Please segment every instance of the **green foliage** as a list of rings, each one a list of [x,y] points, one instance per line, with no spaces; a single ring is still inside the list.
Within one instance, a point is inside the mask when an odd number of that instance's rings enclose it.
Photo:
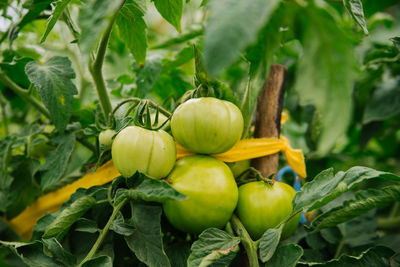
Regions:
[[[26,63],[25,71],[30,81],[37,89],[45,105],[50,112],[50,116],[54,124],[61,133],[63,133],[72,113],[73,103],[73,96],[78,93],[76,88],[71,79],[75,79],[75,72],[71,67],[71,63],[69,59],[65,57],[53,57],[44,64],[40,65],[33,61]]]
[[[191,248],[191,253],[188,259],[188,266],[192,267],[193,266],[226,265],[230,263],[236,255],[239,249],[240,239],[229,234],[225,232],[215,228],[209,228],[201,233],[198,240],[194,242]]]
[[[174,0],[135,0],[117,1],[95,0],[7,0],[0,2],[0,214],[0,257],[0,266],[239,266],[248,264],[252,266],[398,266],[400,261],[399,207],[400,195],[400,93],[399,88],[400,74],[400,6],[397,0],[292,1]],[[129,178],[117,177],[109,184],[77,189],[56,213],[48,213],[36,222],[30,242],[22,242],[8,224],[39,197],[75,181],[111,159],[111,153],[99,147],[98,135],[106,128],[118,131],[137,122],[135,114],[150,115],[138,102],[149,99],[153,108],[168,117],[178,105],[192,97],[211,96],[231,101],[241,108],[245,123],[243,138],[252,138],[256,103],[273,63],[287,67],[283,107],[290,117],[281,129],[293,148],[301,148],[305,156],[308,176],[306,180],[300,178],[301,188],[293,199],[293,212],[277,227],[266,231],[260,240],[252,240],[235,214],[223,229],[209,228],[199,235],[184,233],[174,228],[162,213],[162,203],[168,200],[181,200],[187,198],[163,179],[155,180],[138,172]],[[302,211],[308,222],[299,225],[295,234],[284,241],[280,239],[283,224]],[[117,107],[112,116],[102,113]],[[293,180],[285,175],[282,179],[292,185]],[[280,156],[279,167],[288,164]],[[255,177],[241,177],[241,182]],[[163,130],[172,132],[168,125]]]
[[[248,45],[255,41],[258,31],[266,22],[270,15],[276,7],[279,2],[277,0],[265,2],[259,0],[246,2],[230,0],[215,0],[208,3],[211,15],[207,22],[204,39],[205,65],[210,74],[215,76],[219,71],[230,64],[239,56],[241,51]]]
[[[146,59],[147,39],[146,31],[147,27],[145,22],[143,18],[145,11],[145,1],[138,1],[128,0],[126,4],[122,8],[117,18],[116,23],[118,30],[119,35],[121,39],[127,46],[139,65],[143,65]]]

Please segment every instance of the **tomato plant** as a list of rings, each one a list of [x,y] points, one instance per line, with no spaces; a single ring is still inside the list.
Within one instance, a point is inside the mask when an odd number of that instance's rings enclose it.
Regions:
[[[219,153],[226,151],[234,145],[241,137],[243,128],[243,118],[240,109],[230,102],[217,99],[204,97],[204,98],[191,99],[180,105],[174,112],[171,121],[171,128],[174,138],[184,147],[194,152],[206,154]]]
[[[263,181],[259,181],[257,182],[251,182],[239,187],[239,197],[237,211],[239,217],[250,234],[255,239],[259,239],[266,230],[273,228],[277,226],[293,212],[292,201],[295,194],[295,190],[287,184],[279,182],[273,182],[273,185]],[[300,214],[298,214],[286,223],[282,231],[282,240],[292,235],[297,228],[300,218]]]
[[[130,177],[137,171],[142,172],[156,179],[166,177],[173,167],[176,159],[176,153],[175,144],[171,136],[162,130],[157,131],[153,131],[134,126],[129,126],[118,133],[113,142],[112,147],[112,156],[114,164],[122,175],[126,177]]]
[[[167,179],[176,190],[187,196],[186,200],[169,200],[163,204],[163,208],[166,215],[171,224],[183,231],[191,233],[200,233],[207,228],[214,227],[220,228],[224,227],[231,217],[236,205],[238,198],[238,189],[232,174],[227,165],[217,159],[207,156],[196,155],[186,157],[178,161],[173,170]]]
[[[175,0],[99,0],[81,1],[59,0],[1,0],[0,8],[0,266],[251,266],[395,266],[400,260],[400,104],[400,3],[396,0],[291,1]],[[235,153],[229,150],[238,140],[258,137],[279,138],[273,142],[283,150],[281,154],[227,164],[205,155],[187,156],[186,150],[175,154],[175,146],[178,142],[194,153],[207,154],[226,152],[226,161],[259,156],[250,146],[243,146]],[[282,183],[269,184],[280,168],[302,165],[302,155],[305,161],[307,177],[282,176]],[[289,115],[285,124],[279,125],[281,108]],[[270,178],[260,163],[268,163]],[[295,192],[286,185],[295,182]]]

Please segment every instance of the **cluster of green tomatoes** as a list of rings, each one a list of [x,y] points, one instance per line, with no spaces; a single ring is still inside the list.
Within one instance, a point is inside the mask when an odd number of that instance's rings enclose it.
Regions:
[[[262,181],[249,182],[238,187],[233,172],[227,164],[209,155],[227,151],[241,138],[243,129],[243,117],[239,108],[230,102],[210,97],[203,97],[190,99],[177,107],[172,116],[170,124],[173,137],[163,130],[154,131],[135,126],[126,127],[117,134],[112,142],[112,158],[115,166],[123,176],[128,177],[139,171],[155,179],[165,178],[169,184],[188,198],[181,200],[168,200],[163,205],[163,210],[170,223],[176,228],[187,233],[200,233],[209,227],[223,228],[230,219],[235,211],[253,239],[258,239],[268,229],[276,226],[291,213],[292,209],[291,201],[295,193],[294,189],[287,184],[278,182],[270,183]],[[299,216],[295,216],[284,226],[282,237],[284,238],[292,234],[298,226]],[[176,162],[176,149],[175,140],[185,148],[198,154],[185,157]],[[106,132],[99,139],[105,139]]]

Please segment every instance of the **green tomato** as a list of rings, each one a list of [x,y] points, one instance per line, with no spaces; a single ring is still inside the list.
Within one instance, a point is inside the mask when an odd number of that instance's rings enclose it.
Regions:
[[[136,126],[129,126],[122,130],[115,138],[112,145],[112,157],[114,164],[118,170],[123,176],[128,177],[132,176],[137,170],[155,179],[159,179],[167,176],[174,166],[176,159],[176,149],[174,140],[169,134],[162,130],[156,131],[149,130]]]
[[[213,157],[201,155],[194,155],[183,158],[177,162],[173,170],[167,179],[176,190],[187,196],[187,199],[181,200],[168,200],[163,205],[164,211],[168,219],[173,226],[185,232],[194,233],[200,233],[204,230],[211,227],[221,228],[224,227],[231,217],[237,203],[238,197],[238,188],[229,167],[221,161]]]
[[[191,99],[180,105],[173,114],[171,121],[171,128],[174,138],[184,147],[194,152],[204,154],[221,153],[231,148],[241,137],[243,129],[243,117],[239,108],[230,102],[210,97]]]
[[[256,182],[250,182],[239,187],[239,198],[237,208],[237,214],[245,227],[253,239],[259,239],[267,229],[274,228],[291,214],[292,210],[292,200],[295,194],[295,190],[289,185],[277,181],[272,185],[269,184],[263,181],[258,181]],[[293,234],[297,228],[300,218],[300,213],[285,224],[282,233],[282,240]]]
[[[235,178],[237,177],[249,168],[250,168],[250,160],[243,160],[241,161],[234,162],[232,163],[228,163],[228,165],[232,172]]]
[[[113,140],[112,138],[115,134],[116,132],[114,130],[108,129],[101,132],[100,131],[99,137],[99,141],[100,145],[102,145],[106,148],[108,149],[111,148]]]

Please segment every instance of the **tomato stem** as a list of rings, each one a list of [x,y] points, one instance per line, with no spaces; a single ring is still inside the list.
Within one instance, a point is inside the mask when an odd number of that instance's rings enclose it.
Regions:
[[[4,72],[0,71],[0,81],[7,86],[15,93],[19,96],[24,100],[32,105],[41,113],[46,117],[50,119],[50,115],[46,108],[35,98],[29,95],[28,91],[22,88],[11,80]]]
[[[89,65],[89,70],[91,74],[94,81],[101,107],[108,125],[110,117],[112,111],[112,107],[110,99],[108,95],[105,83],[102,72],[102,69],[107,48],[112,29],[119,12],[123,6],[126,0],[122,0],[119,7],[111,19],[106,29],[101,38],[97,52],[94,60],[90,60]]]
[[[259,265],[257,250],[258,248],[258,242],[254,242],[251,238],[244,226],[238,217],[234,214],[233,215],[231,219],[231,223],[232,227],[241,239],[241,242],[246,251],[248,258],[250,267],[258,267]]]
[[[121,209],[127,202],[128,198],[123,199],[118,205],[114,207],[113,212],[104,228],[101,230],[99,235],[95,243],[87,255],[82,261],[79,265],[79,267],[83,265],[86,262],[93,258],[93,257],[97,251],[105,237],[110,227],[118,213]]]

